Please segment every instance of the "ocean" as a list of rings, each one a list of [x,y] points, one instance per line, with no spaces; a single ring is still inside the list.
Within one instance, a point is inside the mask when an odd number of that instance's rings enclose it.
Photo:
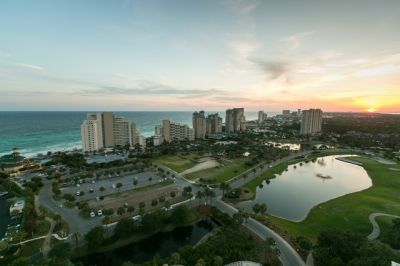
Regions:
[[[87,112],[41,112],[10,111],[8,112],[0,112],[0,156],[10,153],[13,148],[19,148],[22,154],[27,157],[31,157],[39,153],[47,153],[47,151],[62,151],[81,148],[80,125],[86,117]],[[162,119],[168,119],[173,122],[185,124],[192,127],[192,111],[184,112],[141,112],[114,112],[115,114],[124,116],[129,120],[135,122],[141,133],[146,136],[151,136],[154,132],[155,125],[161,124]],[[246,119],[249,120],[257,119],[257,112],[246,112]],[[223,119],[225,116],[225,112],[219,112]],[[273,115],[276,113],[270,113],[267,115]]]

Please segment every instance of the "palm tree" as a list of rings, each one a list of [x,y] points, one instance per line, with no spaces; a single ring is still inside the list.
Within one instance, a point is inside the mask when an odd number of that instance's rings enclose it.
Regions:
[[[133,184],[136,188],[137,183],[138,185],[138,181],[135,177],[135,179],[133,179]]]
[[[264,203],[260,204],[260,206],[259,211],[261,215],[265,215],[265,214],[267,211],[267,205]]]
[[[229,190],[230,187],[229,184],[228,184],[225,182],[221,182],[219,186],[219,187],[222,191],[222,194],[223,198],[225,194],[225,190]]]
[[[274,239],[270,237],[268,237],[264,240],[263,244],[264,250],[265,261],[266,260],[270,261],[270,257],[272,256],[267,256],[272,254],[272,251],[276,245],[276,243]]]
[[[203,192],[199,190],[198,192],[197,190],[196,197],[199,201],[199,206],[201,202],[201,198],[203,198],[204,194]]]
[[[106,190],[104,186],[101,186],[100,189],[99,189],[103,196],[104,191]]]
[[[124,185],[123,184],[119,182],[119,183],[116,184],[116,185],[118,192],[120,192],[120,188]]]
[[[75,240],[76,246],[77,248],[78,246],[78,244],[81,237],[81,234],[79,232],[75,232],[73,235],[73,239]]]

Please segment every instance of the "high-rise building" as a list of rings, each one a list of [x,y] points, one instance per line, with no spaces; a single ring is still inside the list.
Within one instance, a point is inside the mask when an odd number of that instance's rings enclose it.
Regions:
[[[305,135],[310,135],[321,132],[322,126],[322,110],[320,109],[311,109],[307,110],[303,110],[302,115],[302,120],[301,125],[300,134]]]
[[[186,125],[176,124],[178,123],[172,123],[168,120],[163,120],[162,122],[162,126],[156,126],[155,131],[155,135],[153,139],[157,139],[157,144],[158,144],[161,138],[160,137],[162,137],[162,141],[169,142],[173,141],[174,140],[190,140],[188,141],[194,140],[195,136],[194,135],[194,130],[190,128]],[[161,132],[161,136],[159,135],[160,131]]]
[[[85,152],[92,152],[104,148],[108,148],[118,146],[122,147],[127,146],[133,146],[137,143],[140,133],[136,129],[136,125],[121,116],[116,116],[111,112],[105,112],[101,113],[88,113],[86,121],[85,119],[81,126],[81,134],[83,150]]]
[[[263,111],[259,111],[258,114],[258,124],[262,124],[266,119],[267,118],[267,114]]]
[[[245,129],[245,123],[244,108],[232,108],[234,109],[230,109],[226,110],[225,131],[228,132],[237,132],[244,131]]]
[[[290,114],[290,110],[283,110],[282,113],[283,116],[289,116]]]
[[[97,115],[94,115],[83,121],[81,125],[81,135],[83,152],[92,152],[97,151],[102,148],[103,148],[103,140],[101,123],[101,119],[97,119]]]
[[[206,135],[213,134],[217,134],[222,132],[222,119],[217,112],[216,114],[211,114],[207,116],[206,121]]]
[[[131,134],[132,136],[131,127],[131,123],[121,116],[119,117],[115,116],[114,119],[114,126],[113,133],[114,145],[122,147],[131,144]],[[135,129],[136,131],[136,126]]]
[[[111,112],[102,112],[101,114],[100,112],[101,118],[102,131],[103,139],[103,146],[106,148],[113,147],[116,145],[114,141],[114,114]]]
[[[204,111],[199,111],[201,112],[194,112],[192,117],[192,121],[193,127],[195,134],[195,139],[205,139],[207,128],[206,120]]]

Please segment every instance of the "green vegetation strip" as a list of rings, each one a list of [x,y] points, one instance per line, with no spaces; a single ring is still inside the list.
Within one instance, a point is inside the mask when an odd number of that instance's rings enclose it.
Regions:
[[[129,193],[146,191],[157,188],[169,185],[174,183],[174,181],[173,180],[168,178],[168,179],[161,181],[163,182],[159,182],[146,186],[142,187],[124,191],[111,194],[105,196],[106,199],[106,197],[117,198],[124,194]]]
[[[310,212],[306,219],[297,223],[271,216],[268,217],[272,223],[293,236],[305,236],[315,241],[320,232],[327,230],[347,230],[360,233],[366,236],[371,232],[372,228],[368,218],[369,214],[375,212],[380,212],[400,215],[400,203],[398,199],[398,191],[400,188],[400,178],[398,173],[390,170],[393,165],[386,165],[365,157],[352,157],[352,160],[361,162],[368,173],[373,182],[373,186],[366,190],[350,194],[325,202],[314,207]]]

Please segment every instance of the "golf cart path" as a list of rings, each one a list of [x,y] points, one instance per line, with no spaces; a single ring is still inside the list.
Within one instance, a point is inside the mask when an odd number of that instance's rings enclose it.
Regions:
[[[373,227],[373,229],[371,233],[369,234],[367,238],[370,240],[374,240],[378,238],[380,234],[380,228],[378,224],[375,219],[376,217],[381,216],[387,216],[396,218],[400,218],[400,216],[396,215],[389,214],[383,213],[372,213],[369,215],[369,219]]]

